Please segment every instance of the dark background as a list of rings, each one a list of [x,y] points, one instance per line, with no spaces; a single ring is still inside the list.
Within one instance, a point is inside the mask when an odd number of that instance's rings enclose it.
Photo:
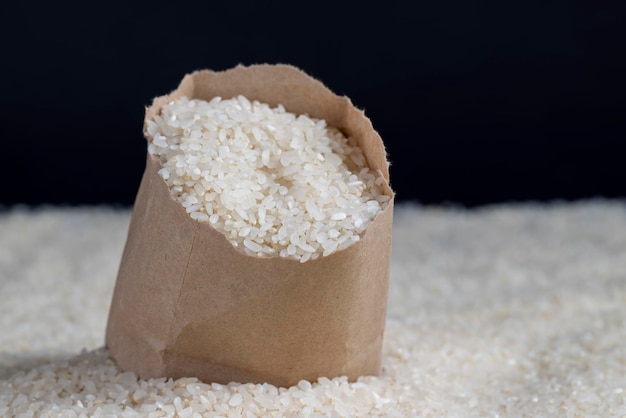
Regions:
[[[68,8],[56,2],[23,2],[2,6],[0,32],[2,47],[0,114],[3,146],[0,156],[2,183],[0,204],[132,204],[144,166],[145,144],[141,133],[144,107],[155,96],[172,91],[185,73],[198,69],[227,69],[239,63],[288,63],[300,67],[364,109],[387,144],[391,162],[391,180],[399,200],[415,200],[424,204],[457,204],[470,206],[513,201],[626,197],[623,143],[626,138],[625,110],[626,38],[623,2],[565,1],[457,1],[429,2],[288,2],[256,1],[187,3],[144,3],[86,2]]]

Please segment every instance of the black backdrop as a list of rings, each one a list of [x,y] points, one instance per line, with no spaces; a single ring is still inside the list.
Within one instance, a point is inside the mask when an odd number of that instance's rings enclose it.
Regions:
[[[335,92],[347,95],[370,117],[386,143],[390,155],[392,184],[400,200],[416,200],[425,204],[456,203],[470,206],[498,202],[626,196],[625,154],[621,145],[626,138],[625,110],[626,38],[622,2],[568,1],[476,2],[472,1],[352,3],[248,1],[233,2],[175,3],[87,2],[67,8],[56,2],[15,2],[3,8],[0,29],[2,49],[0,112],[2,119],[1,185],[0,204],[132,204],[144,166],[145,144],[141,134],[144,107],[155,96],[170,92],[186,72],[202,68],[225,69],[240,63],[277,62],[294,64],[323,81]]]

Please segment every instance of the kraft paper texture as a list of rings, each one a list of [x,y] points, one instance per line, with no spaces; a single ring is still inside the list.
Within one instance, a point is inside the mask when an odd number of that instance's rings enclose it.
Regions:
[[[319,377],[347,376],[351,381],[362,375],[380,374],[389,276],[393,205],[393,193],[389,185],[388,163],[383,142],[364,113],[353,106],[348,98],[337,96],[318,81],[289,65],[256,65],[247,67],[241,66],[222,72],[200,71],[185,76],[178,88],[169,95],[156,98],[146,112],[146,119],[152,119],[167,102],[183,96],[208,100],[214,97],[231,98],[240,94],[275,106],[281,104],[290,112],[322,118],[356,140],[362,149],[370,167],[384,176],[383,192],[392,197],[387,207],[376,217],[360,240],[346,249],[305,263],[280,257],[264,258],[249,256],[237,249],[218,231],[209,224],[192,220],[182,206],[171,197],[167,185],[157,173],[160,168],[158,158],[148,155],[145,170],[137,196],[111,305],[106,334],[106,345],[121,370],[134,372],[142,378],[194,376],[206,382],[266,382],[286,387],[304,379],[315,381]]]

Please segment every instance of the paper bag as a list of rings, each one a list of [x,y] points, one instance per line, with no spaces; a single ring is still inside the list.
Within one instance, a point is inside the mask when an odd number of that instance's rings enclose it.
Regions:
[[[182,96],[207,100],[219,95],[225,99],[240,95],[275,106],[282,103],[289,112],[322,118],[356,140],[362,149],[370,168],[384,176],[383,192],[392,198],[386,208],[380,212],[359,241],[344,250],[303,263],[292,259],[248,256],[236,248],[212,225],[191,219],[182,206],[171,197],[167,185],[157,173],[160,167],[159,159],[148,154],[146,167],[137,196],[111,305],[106,334],[106,345],[121,370],[136,372],[141,378],[193,376],[207,382],[267,382],[280,386],[290,386],[302,379],[313,381],[320,377],[375,375],[381,371],[381,350],[385,319],[390,261],[393,200],[384,145],[368,119],[345,97],[337,96],[319,82],[293,67],[285,65],[255,65],[247,67],[241,66],[222,72],[200,71],[185,76],[178,88],[169,95],[157,98],[146,111],[146,119],[151,119],[168,102]]]

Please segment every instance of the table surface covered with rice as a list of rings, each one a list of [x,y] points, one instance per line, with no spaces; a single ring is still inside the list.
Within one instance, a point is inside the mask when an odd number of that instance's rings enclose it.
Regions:
[[[129,211],[104,208],[68,208],[14,209],[0,213],[0,417],[94,417],[325,416],[585,416],[620,417],[626,414],[626,253],[626,202],[591,201],[545,205],[523,204],[467,210],[422,207],[400,203],[395,211],[390,293],[382,375],[349,383],[344,379],[304,381],[291,388],[246,384],[212,385],[189,378],[174,380],[138,380],[133,374],[120,372],[102,347],[108,309],[130,217]]]

